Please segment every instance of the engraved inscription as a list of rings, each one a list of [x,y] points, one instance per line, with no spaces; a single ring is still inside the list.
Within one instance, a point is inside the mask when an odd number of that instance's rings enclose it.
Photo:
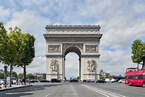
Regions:
[[[98,45],[85,45],[85,52],[88,53],[98,53]]]
[[[60,45],[48,45],[48,53],[60,53],[61,52],[60,47]]]

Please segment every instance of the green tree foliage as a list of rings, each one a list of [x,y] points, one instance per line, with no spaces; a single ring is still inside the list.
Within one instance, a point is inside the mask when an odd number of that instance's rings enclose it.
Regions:
[[[0,72],[0,79],[4,79],[4,74]]]
[[[35,76],[32,74],[30,73],[26,75],[26,78],[29,79],[35,79]]]
[[[23,73],[19,73],[17,77],[18,79],[22,79],[23,77]]]
[[[17,74],[14,70],[12,73],[12,77],[15,79],[17,79]]]
[[[132,60],[134,63],[138,63],[138,64],[142,63],[142,69],[145,69],[145,42],[142,42],[142,41],[138,39],[139,40],[135,40],[132,45],[132,54],[134,55],[131,56]]]

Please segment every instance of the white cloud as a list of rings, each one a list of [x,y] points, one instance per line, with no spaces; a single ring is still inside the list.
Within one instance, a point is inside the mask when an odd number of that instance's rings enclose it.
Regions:
[[[12,27],[16,26],[20,27],[23,32],[28,33],[34,34],[36,36],[41,34],[44,33],[45,26],[48,22],[48,24],[50,23],[49,19],[43,18],[36,14],[30,11],[25,10],[21,12],[17,12],[13,13],[12,18],[11,20],[7,22],[6,27],[9,28],[7,27]],[[42,31],[44,32],[41,32]]]
[[[2,22],[2,20],[6,20],[7,18],[11,13],[9,9],[4,9],[4,8],[0,6],[0,22]]]

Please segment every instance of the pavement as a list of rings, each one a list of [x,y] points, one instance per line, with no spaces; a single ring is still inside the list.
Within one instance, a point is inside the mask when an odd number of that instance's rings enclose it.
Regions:
[[[6,88],[1,88],[0,86],[0,92],[3,91],[14,89],[26,87],[33,86],[29,84],[27,85],[12,85],[12,87],[7,86]]]

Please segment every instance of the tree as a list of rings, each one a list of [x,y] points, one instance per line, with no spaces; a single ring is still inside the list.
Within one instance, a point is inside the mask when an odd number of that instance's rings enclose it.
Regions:
[[[17,77],[19,78],[17,79],[22,79],[23,78],[23,74],[21,73],[19,73]]]
[[[0,72],[0,79],[4,79],[4,74]]]
[[[4,27],[3,25],[4,24],[0,22],[0,61],[4,64],[8,66],[10,66],[10,88],[11,86],[11,76],[12,68],[15,63],[15,61],[17,57],[15,43],[14,38],[12,34],[7,34],[7,32]]]
[[[26,75],[26,78],[29,79],[35,79],[35,76],[32,74],[30,73]]]
[[[17,27],[14,27],[14,29],[10,28],[9,27],[10,32],[8,35],[7,32],[4,27],[3,25],[4,24],[0,22],[0,62],[1,62],[6,65],[9,66],[10,66],[10,86],[11,88],[12,76],[12,72],[13,66],[21,66],[23,68],[24,72],[23,75],[24,73],[24,79],[26,79],[26,65],[28,65],[32,62],[34,57],[35,57],[35,52],[34,45],[35,39],[33,35],[27,34],[22,34],[21,29]]]
[[[21,54],[21,59],[18,66],[21,66],[23,69],[23,76],[25,81],[26,79],[26,66],[30,64],[33,60],[33,59],[35,56],[35,50],[34,45],[35,39],[33,35],[29,34],[23,34],[21,40],[22,38],[22,42],[23,42],[20,48],[21,48],[19,52],[20,56]]]
[[[12,73],[12,77],[16,79],[17,79],[17,74],[14,70]]]
[[[138,39],[139,40],[135,40],[132,45],[132,53],[133,55],[131,57],[133,62],[139,64],[141,64],[142,61],[142,69],[145,69],[145,42],[142,42],[142,41]]]

